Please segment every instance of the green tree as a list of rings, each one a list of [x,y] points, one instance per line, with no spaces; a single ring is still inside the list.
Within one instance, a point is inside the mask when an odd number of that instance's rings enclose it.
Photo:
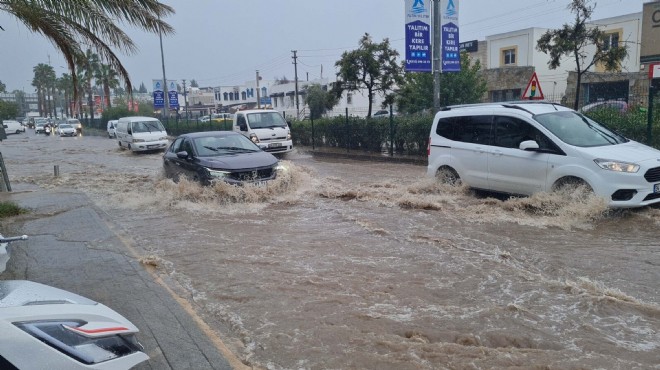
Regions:
[[[12,102],[7,102],[0,100],[0,120],[5,119],[14,119],[18,114],[18,105]]]
[[[111,89],[116,89],[119,85],[118,74],[108,65],[104,64],[100,64],[96,72],[95,78],[97,86],[101,86],[103,89],[103,97],[107,100],[108,108],[112,107],[110,96],[111,96]]]
[[[58,77],[56,84],[57,88],[63,96],[63,104],[64,112],[68,117],[72,117],[73,113],[71,110],[71,106],[70,102],[72,101],[74,88],[73,81],[70,74],[63,73],[59,79]]]
[[[139,88],[138,92],[143,94],[148,92],[148,91],[144,83],[142,82],[139,87]]]
[[[145,31],[155,33],[170,34],[174,32],[173,28],[162,19],[173,13],[175,9],[156,0],[79,0],[73,1],[51,0],[1,0],[0,10],[13,16],[29,30],[42,35],[53,43],[60,50],[74,78],[76,77],[76,56],[84,53],[81,46],[89,46],[123,78],[130,93],[132,87],[128,73],[114,50],[130,54],[137,52],[137,47],[123,29],[132,26]]]
[[[31,84],[37,89],[39,112],[41,116],[47,116],[51,111],[50,97],[52,88],[55,80],[55,73],[52,67],[43,63],[41,63],[33,68],[34,76]]]
[[[305,103],[309,106],[310,112],[310,117],[313,119],[321,118],[326,111],[332,109],[338,102],[337,97],[324,89],[320,84],[313,84],[306,88],[306,94]]]
[[[6,85],[0,81],[0,93],[5,93],[6,91]]]
[[[199,86],[199,85],[195,79],[191,79],[190,84],[191,87],[198,88]]]
[[[94,92],[92,86],[92,81],[98,72],[100,64],[99,58],[97,54],[93,53],[91,49],[87,49],[85,53],[78,56],[77,58],[78,64],[83,74],[85,90],[89,96],[87,100],[89,109],[89,115],[92,121],[94,120],[94,107],[95,103],[94,98]]]
[[[480,73],[481,67],[479,60],[473,62],[468,53],[461,53],[461,71],[454,73],[443,73],[440,77],[440,90],[441,106],[447,106],[457,104],[479,103],[487,90],[487,82]],[[433,75],[429,73],[406,73],[395,100],[400,112],[415,113],[433,108],[433,100],[434,86]]]
[[[396,50],[391,47],[388,38],[379,43],[374,43],[370,35],[366,33],[360,40],[358,49],[343,53],[340,60],[334,64],[339,70],[337,74],[338,80],[334,90],[338,93],[344,90],[353,91],[367,89],[369,105],[367,117],[371,117],[374,94],[379,93],[386,97],[392,93],[393,89],[401,77],[401,68],[396,60],[399,54]]]
[[[575,14],[574,22],[570,24],[564,24],[561,29],[549,30],[539,38],[536,49],[550,55],[550,59],[548,63],[550,69],[556,69],[560,66],[562,57],[566,56],[575,61],[577,78],[575,98],[573,108],[577,110],[579,106],[580,93],[582,76],[592,67],[597,64],[602,64],[607,71],[620,70],[622,60],[628,55],[626,46],[613,45],[606,36],[605,32],[596,27],[587,24],[593,12],[595,6],[589,6],[589,0],[572,0],[568,7],[571,12]],[[596,47],[594,52],[590,51],[592,45]]]

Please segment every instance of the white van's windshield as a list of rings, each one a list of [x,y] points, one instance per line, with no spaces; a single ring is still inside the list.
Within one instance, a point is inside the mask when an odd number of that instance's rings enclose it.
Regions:
[[[160,121],[144,121],[140,122],[132,122],[132,133],[152,132],[156,132],[165,131],[164,127]]]
[[[562,111],[536,115],[534,118],[561,140],[568,144],[580,147],[589,147],[613,145],[629,142],[626,138],[610,130],[593,120],[587,117],[572,111]]]
[[[279,113],[275,112],[260,112],[258,113],[253,113],[247,114],[248,118],[248,123],[252,129],[264,128],[283,127],[288,127],[286,122]]]

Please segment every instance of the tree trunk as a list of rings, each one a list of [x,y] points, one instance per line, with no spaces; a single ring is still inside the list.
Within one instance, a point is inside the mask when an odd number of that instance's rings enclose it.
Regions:
[[[105,82],[103,86],[104,88],[104,92],[105,98],[107,102],[107,107],[109,110],[112,106],[111,105],[110,88],[108,84],[106,83]]]

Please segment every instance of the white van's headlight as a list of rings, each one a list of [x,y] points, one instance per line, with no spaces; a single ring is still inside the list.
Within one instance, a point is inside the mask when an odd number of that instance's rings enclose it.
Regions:
[[[258,137],[254,134],[250,134],[250,138],[255,144],[259,143],[259,141]]]
[[[226,171],[215,170],[209,169],[208,168],[206,169],[210,177],[213,178],[221,179],[229,176],[230,172]]]
[[[292,139],[291,133],[289,132],[287,132],[287,141]]]
[[[131,141],[134,143],[145,142],[145,140],[143,139],[137,139],[135,138]]]
[[[595,159],[594,162],[599,166],[604,169],[617,172],[634,173],[639,172],[640,166],[636,164],[632,163],[612,160],[602,159]]]
[[[164,137],[160,137],[159,140],[160,141],[167,140],[167,136],[162,136]]]

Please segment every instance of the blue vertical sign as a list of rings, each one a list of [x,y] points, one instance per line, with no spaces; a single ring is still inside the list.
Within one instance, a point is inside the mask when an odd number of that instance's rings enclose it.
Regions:
[[[406,58],[405,69],[409,72],[431,72],[432,68],[431,29],[430,23],[431,23],[430,7],[427,3],[431,0],[405,0],[405,14],[406,20],[405,25],[406,29],[405,34],[405,42]]]
[[[163,80],[153,80],[153,91],[154,105],[154,109],[164,108],[165,101],[164,92]]]
[[[179,109],[178,94],[176,82],[175,80],[169,80],[168,83],[168,90],[169,108],[172,109]]]
[[[458,8],[459,0],[441,0],[441,8],[442,14],[441,18],[442,52],[441,60],[442,60],[441,72],[460,72],[461,68],[458,19],[459,13]]]

